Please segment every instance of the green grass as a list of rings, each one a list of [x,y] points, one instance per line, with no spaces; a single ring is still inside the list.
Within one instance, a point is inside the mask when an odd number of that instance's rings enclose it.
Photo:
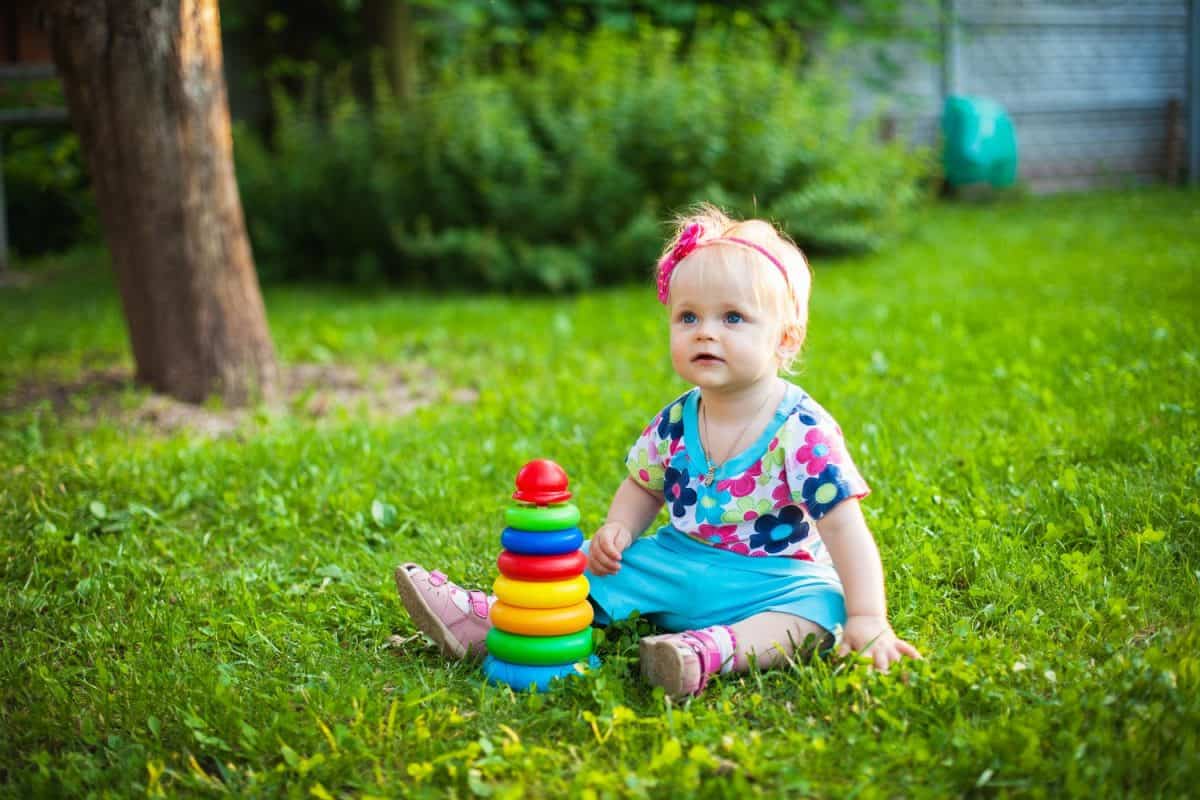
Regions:
[[[440,390],[479,389],[475,404],[442,403],[409,416],[382,420],[351,409],[319,422],[263,411],[235,437],[218,440],[86,424],[89,398],[77,398],[66,422],[43,404],[0,417],[0,637],[0,792],[16,795],[193,795],[722,796],[1182,796],[1200,783],[1200,468],[1198,462],[1200,194],[1152,190],[933,209],[915,237],[881,257],[818,265],[809,346],[799,381],[837,416],[874,493],[864,505],[884,555],[894,626],[929,656],[883,677],[855,663],[809,665],[716,681],[699,700],[672,704],[638,680],[635,639],[645,624],[626,623],[607,633],[600,672],[539,697],[483,686],[473,666],[445,664],[414,632],[390,585],[393,565],[411,558],[475,584],[491,580],[511,478],[526,459],[551,456],[569,469],[587,527],[596,526],[621,475],[623,453],[649,417],[682,387],[668,367],[664,320],[650,286],[585,295],[573,300],[420,297],[310,288],[267,291],[272,329],[283,360],[436,366]],[[117,300],[109,280],[77,266],[34,288],[1,290],[0,390],[29,378],[68,378],[87,368],[129,363]]]

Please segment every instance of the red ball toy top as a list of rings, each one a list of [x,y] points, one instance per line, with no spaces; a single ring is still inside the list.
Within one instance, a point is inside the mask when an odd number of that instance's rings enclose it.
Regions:
[[[546,505],[565,502],[571,498],[571,494],[568,490],[568,474],[557,464],[550,460],[538,459],[529,462],[522,467],[516,476],[515,482],[517,489],[512,496],[516,500],[537,505]]]

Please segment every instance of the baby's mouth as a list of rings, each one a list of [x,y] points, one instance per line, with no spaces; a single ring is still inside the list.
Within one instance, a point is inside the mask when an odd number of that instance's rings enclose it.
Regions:
[[[696,356],[691,360],[695,363],[722,363],[723,359],[711,354],[703,353]]]

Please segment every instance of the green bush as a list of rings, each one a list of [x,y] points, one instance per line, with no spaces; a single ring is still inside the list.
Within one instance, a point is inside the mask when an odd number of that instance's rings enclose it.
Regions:
[[[660,221],[695,201],[713,201],[737,214],[774,218],[809,251],[873,250],[901,230],[920,195],[927,154],[876,142],[873,120],[852,121],[847,97],[832,76],[819,67],[801,68],[800,52],[765,30],[748,24],[699,34],[684,47],[674,31],[652,30],[631,38],[603,29],[586,37],[549,33],[501,64],[456,63],[432,78],[414,100],[400,101],[381,89],[367,108],[334,81],[297,103],[278,96],[277,127],[269,149],[244,130],[236,136],[239,174],[257,259],[267,278],[390,279],[417,285],[563,290],[646,277],[665,233]]]
[[[29,257],[66,249],[81,242],[99,240],[98,220],[77,138],[70,130],[57,128],[17,128],[3,133],[3,176],[10,247],[17,255]]]
[[[10,248],[19,256],[30,257],[65,249],[84,241],[96,241],[100,238],[96,211],[78,140],[67,123],[40,126],[24,124],[0,128],[0,166],[2,170]],[[5,110],[42,109],[66,106],[61,85],[56,79],[17,79],[5,85],[0,93],[0,108]]]

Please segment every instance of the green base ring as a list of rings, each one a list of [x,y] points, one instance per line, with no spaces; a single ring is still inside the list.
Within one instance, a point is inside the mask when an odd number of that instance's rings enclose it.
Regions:
[[[593,630],[589,627],[573,633],[557,636],[537,637],[514,634],[493,627],[486,636],[486,645],[488,653],[496,658],[510,663],[530,665],[544,665],[561,664],[585,659],[593,652]]]
[[[577,525],[581,517],[579,509],[573,504],[567,504],[544,506],[535,506],[515,504],[505,509],[506,525],[516,529],[530,531],[554,531],[572,528]]]

